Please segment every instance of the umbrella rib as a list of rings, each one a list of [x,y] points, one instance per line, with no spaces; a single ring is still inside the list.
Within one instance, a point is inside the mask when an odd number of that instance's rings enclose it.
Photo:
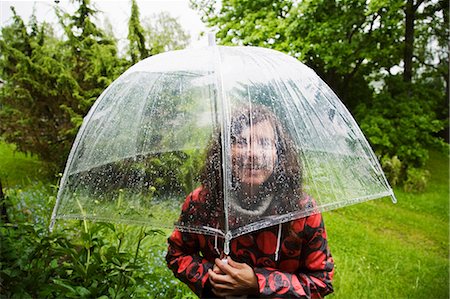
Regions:
[[[78,147],[83,136],[83,133],[86,129],[90,119],[92,118],[99,105],[101,101],[107,93],[111,88],[111,84],[101,95],[99,99],[95,102],[85,118],[74,141],[75,146],[71,149],[68,157],[63,175],[60,182],[58,191],[57,198],[54,208],[52,212],[51,219],[49,226],[49,230],[52,231],[55,224],[56,220],[57,213],[60,205],[63,191],[66,180],[69,174],[69,170],[72,165],[74,156],[78,149]]]
[[[279,94],[281,95],[281,99],[284,103],[285,106],[287,106],[289,102],[287,98],[284,96],[283,90],[289,93],[290,97],[293,98],[290,90],[294,91],[284,84],[282,80],[276,80],[275,78],[274,82]],[[332,193],[335,197],[335,201],[337,199],[336,194],[336,187],[334,186],[334,182],[328,173],[328,179],[331,183],[330,185],[332,189]],[[272,69],[271,75],[278,75],[278,78],[280,78],[279,74],[273,66],[273,65],[268,62],[266,62]],[[294,109],[288,109],[287,113],[289,117],[293,123],[293,113]],[[317,191],[318,201],[321,201],[321,197],[317,186],[315,180],[312,181]],[[319,137],[323,145],[323,140],[322,136],[318,132],[315,125],[311,126],[315,131]],[[300,140],[300,133],[295,125],[294,129],[298,139]],[[292,101],[297,112],[299,111],[297,104],[298,101]],[[320,119],[315,110],[311,109],[318,119]],[[307,99],[301,92],[301,97]],[[279,85],[283,83],[284,89]],[[309,162],[306,158],[305,164]],[[298,96],[297,93],[294,94]],[[307,102],[309,104],[308,99]]]

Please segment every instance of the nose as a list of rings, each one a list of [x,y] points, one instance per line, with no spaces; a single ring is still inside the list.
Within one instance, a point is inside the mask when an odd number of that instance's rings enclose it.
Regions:
[[[246,157],[252,164],[255,163],[255,164],[260,163],[268,159],[268,157],[267,153],[264,148],[260,145],[253,143],[251,143],[248,147],[245,153]]]

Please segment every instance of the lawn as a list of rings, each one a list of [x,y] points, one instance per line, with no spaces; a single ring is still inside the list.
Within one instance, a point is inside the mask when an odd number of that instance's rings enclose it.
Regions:
[[[47,176],[42,162],[40,162],[36,156],[29,155],[16,151],[15,145],[4,143],[0,138],[0,178],[4,188],[13,187],[19,185],[28,185],[32,183],[32,181],[46,179]]]
[[[419,194],[407,193],[400,189],[394,189],[399,203],[394,204],[388,199],[376,200],[324,213],[330,245],[335,259],[336,269],[334,285],[336,293],[330,298],[449,298],[449,159],[441,154],[434,153],[427,166],[431,174],[431,180],[425,192]]]
[[[334,283],[335,293],[328,298],[449,298],[449,158],[444,154],[433,152],[427,167],[431,174],[430,182],[424,193],[406,193],[400,189],[394,190],[399,203],[394,204],[388,199],[380,199],[359,204],[324,213],[330,246],[335,260],[336,268]],[[11,199],[17,198],[23,202],[31,199],[46,202],[49,207],[40,210],[40,219],[48,219],[51,208],[51,203],[54,199],[53,189],[47,188],[51,194],[46,195],[41,192],[27,193],[25,185],[33,185],[33,181],[42,179],[41,165],[37,159],[14,152],[14,148],[0,142],[0,174],[4,187],[11,189],[8,193]],[[176,280],[165,266],[164,260],[165,240],[169,232],[165,230],[163,234],[151,235],[142,244],[141,251],[149,261],[148,267],[139,271],[153,271],[152,277],[159,277],[153,282],[148,282],[148,292],[160,292],[151,295],[162,299],[169,294],[175,295],[174,289],[178,289],[176,296],[180,298],[190,296],[190,292]],[[21,187],[13,188],[18,183]],[[122,229],[128,230],[121,225]]]

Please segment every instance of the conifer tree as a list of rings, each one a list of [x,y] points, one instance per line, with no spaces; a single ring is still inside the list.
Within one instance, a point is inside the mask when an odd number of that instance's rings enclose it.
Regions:
[[[80,1],[80,6],[74,15],[65,14],[58,10],[58,15],[65,34],[63,40],[55,37],[50,26],[46,24],[38,24],[34,16],[28,25],[13,11],[13,23],[2,28],[0,43],[0,77],[4,83],[0,91],[0,133],[7,142],[14,143],[20,151],[38,155],[41,160],[48,162],[54,171],[61,171],[73,141],[83,118],[97,97],[125,69],[126,61],[117,57],[117,48],[113,39],[95,26],[91,19],[95,12],[91,7],[88,0]]]
[[[150,56],[150,52],[146,46],[145,32],[141,25],[139,17],[139,9],[137,5],[135,0],[132,0],[131,11],[131,15],[129,21],[129,29],[128,33],[129,47],[129,54],[131,59],[131,63],[134,64],[137,62]]]

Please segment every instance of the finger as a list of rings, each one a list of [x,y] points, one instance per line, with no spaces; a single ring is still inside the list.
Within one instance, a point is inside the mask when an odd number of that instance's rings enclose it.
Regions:
[[[239,269],[243,267],[243,264],[241,263],[235,262],[234,259],[233,261],[231,257],[229,257],[227,258],[228,262],[228,265],[232,267],[233,268],[237,268]]]
[[[229,275],[233,272],[233,268],[227,263],[225,263],[221,260],[216,258],[215,263],[222,272]]]
[[[228,275],[218,274],[216,273],[210,269],[208,269],[209,278],[211,283],[218,284],[229,284],[230,282],[230,278]]]
[[[214,265],[212,271],[215,273],[220,274],[224,274],[217,265]]]
[[[217,277],[218,274],[214,271],[210,269],[208,269],[209,279],[211,281],[215,281]]]
[[[216,296],[223,297],[229,294],[231,294],[230,292],[232,289],[231,285],[219,283],[215,281],[214,281],[213,277],[215,276],[213,272],[211,270],[207,271],[212,273],[210,273],[209,281],[211,285],[211,289],[212,291]],[[213,273],[212,275],[210,274]]]
[[[214,280],[214,272],[213,272],[210,270],[208,270],[209,278],[208,278],[213,290],[217,287],[217,283]]]

